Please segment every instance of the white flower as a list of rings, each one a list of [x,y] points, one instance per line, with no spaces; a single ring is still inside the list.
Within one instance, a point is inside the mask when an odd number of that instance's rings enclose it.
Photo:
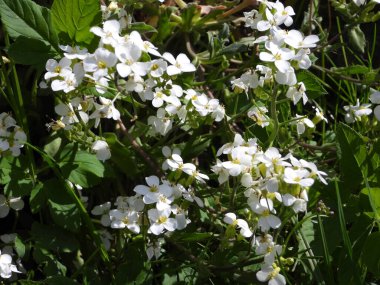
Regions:
[[[111,220],[109,216],[109,212],[111,207],[111,202],[106,202],[106,203],[99,205],[95,206],[91,211],[91,214],[96,215],[100,215],[101,217],[101,224],[104,226],[109,226],[111,222]]]
[[[260,60],[268,62],[273,62],[280,72],[284,73],[287,72],[290,67],[290,64],[288,60],[290,60],[294,57],[294,53],[292,50],[285,48],[281,48],[276,44],[273,42],[267,42],[265,45],[266,49],[270,51],[270,53],[266,52],[260,52],[259,56]]]
[[[227,213],[224,218],[223,221],[228,224],[234,226],[232,227],[239,226],[241,235],[247,238],[251,237],[253,234],[249,227],[247,222],[245,220],[241,219],[237,219],[236,215],[233,213]]]
[[[98,48],[95,52],[95,53],[86,57],[83,62],[83,66],[85,71],[88,72],[92,72],[93,74],[94,79],[97,80],[108,75],[108,69],[116,65],[117,61],[117,58],[115,54],[104,48]]]
[[[174,200],[171,198],[173,191],[172,187],[166,183],[160,184],[159,178],[156,176],[150,176],[145,178],[146,182],[148,186],[144,185],[137,185],[134,189],[135,192],[143,196],[143,200],[145,204],[150,204],[157,203],[157,207],[161,210],[165,208],[169,208],[170,206],[169,204]]]
[[[373,104],[377,104],[378,105],[374,108],[373,112],[377,120],[380,121],[380,91],[377,91],[371,94],[369,99]]]
[[[294,170],[293,168],[287,167],[284,172],[284,181],[289,184],[297,184],[304,187],[308,187],[313,185],[314,183],[314,179],[310,178],[310,172],[305,169],[298,169]]]
[[[150,260],[154,257],[153,256],[157,259],[161,256],[162,246],[163,242],[164,244],[164,239],[159,239],[153,242],[149,242],[147,245],[146,253],[148,257],[148,260]]]
[[[251,196],[248,200],[248,203],[251,208],[255,213],[260,215],[258,223],[259,228],[264,232],[268,231],[271,228],[275,229],[279,228],[281,224],[281,220],[278,217],[271,214],[276,212],[273,206],[273,202],[271,199],[263,198],[259,199],[255,196]]]
[[[171,208],[166,208],[162,210],[154,209],[152,209],[148,210],[148,217],[150,221],[151,226],[150,224],[149,231],[155,235],[159,235],[165,231],[163,230],[174,231],[177,227],[177,223],[176,219],[172,218],[169,217],[171,213]]]
[[[111,228],[120,229],[122,229],[126,227],[131,231],[136,234],[140,233],[140,227],[138,223],[138,221],[139,217],[137,212],[132,210],[130,210],[122,211],[118,209],[114,209],[109,212],[110,217],[111,221]]]
[[[64,51],[64,56],[69,59],[79,59],[83,60],[87,55],[88,54],[88,50],[85,48],[82,49],[78,46],[74,46],[74,47],[67,45],[68,46],[60,45],[60,49]]]
[[[296,124],[297,128],[297,134],[300,135],[304,133],[306,129],[306,126],[310,128],[314,128],[315,126],[313,122],[309,119],[305,117],[304,119],[303,116],[301,116],[296,114],[297,121],[296,121],[292,124]]]
[[[114,105],[114,101],[100,96],[99,98],[100,104],[94,102],[95,110],[89,117],[91,119],[96,119],[95,123],[95,127],[99,127],[98,126],[100,122],[100,118],[106,118],[110,119],[111,118],[114,120],[119,120],[120,118],[120,113],[116,108]]]
[[[258,22],[262,20],[262,15],[256,10],[252,10],[252,11],[243,13],[245,18],[245,27],[249,27],[252,29],[257,29],[257,26]]]
[[[106,141],[100,140],[98,140],[93,143],[91,148],[96,154],[96,156],[99,160],[104,162],[104,161],[109,159],[111,156],[110,148],[109,147]]]
[[[11,208],[17,211],[23,209],[24,205],[24,203],[21,197],[11,198],[7,199],[4,195],[0,194],[0,218],[3,218],[7,216],[9,212],[10,208]]]
[[[296,49],[305,48],[312,48],[316,47],[316,43],[319,41],[319,37],[315,35],[311,35],[304,37],[302,33],[300,31],[296,30],[293,30],[289,31],[287,36],[285,39],[285,43]]]
[[[268,111],[268,109],[267,108],[263,106],[258,106],[260,107],[254,107],[249,110],[247,116],[257,123],[258,126],[264,127],[268,126],[270,123],[270,118],[266,115],[265,115]]]
[[[291,67],[285,72],[277,71],[275,75],[275,78],[276,82],[283,85],[287,85],[291,86],[296,84],[297,83],[297,79],[293,68]]]
[[[46,80],[59,76],[64,76],[65,72],[69,71],[70,73],[71,71],[71,60],[65,57],[58,62],[54,59],[50,59],[46,62],[46,66],[45,67],[48,72],[44,74],[44,79]]]
[[[12,272],[21,273],[17,268],[16,266],[12,264],[12,259],[11,255],[7,254],[1,254],[1,250],[0,253],[0,276],[3,278],[9,278],[12,276]]]
[[[169,76],[171,76],[179,74],[183,72],[192,72],[196,70],[195,66],[191,63],[189,59],[185,54],[181,53],[178,55],[176,59],[175,59],[171,53],[166,52],[163,54],[163,58],[167,60],[172,65],[168,66],[166,71]]]
[[[90,31],[101,38],[101,43],[106,44],[108,44],[114,46],[118,43],[120,36],[119,37],[120,27],[120,23],[116,20],[108,20],[103,23],[103,28],[97,27],[91,27]]]
[[[271,265],[269,266],[265,264],[261,267],[261,270],[256,273],[256,276],[258,280],[262,282],[266,282],[269,281],[267,285],[284,285],[286,284],[286,280],[284,276],[280,274],[279,275],[280,269],[280,268],[276,266],[275,268]]]
[[[67,69],[63,69],[60,74],[61,78],[53,80],[51,84],[51,87],[53,91],[63,91],[66,93],[68,93],[74,90],[79,84],[78,80],[75,74],[71,70]]]
[[[298,82],[297,85],[293,86],[290,86],[286,94],[286,97],[292,100],[294,105],[296,105],[301,98],[303,99],[303,103],[304,105],[307,103],[308,99],[305,92],[306,90],[306,88],[303,82]]]
[[[355,105],[347,105],[343,107],[346,112],[345,119],[347,123],[352,123],[358,120],[359,122],[361,119],[361,117],[370,115],[372,113],[372,109],[370,109],[371,105],[372,104],[360,104],[359,99],[357,99],[357,104]]]

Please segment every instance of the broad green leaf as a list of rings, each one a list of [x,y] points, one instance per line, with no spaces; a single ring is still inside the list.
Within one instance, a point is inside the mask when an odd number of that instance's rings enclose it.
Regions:
[[[58,161],[60,167],[65,178],[74,183],[86,188],[93,186],[100,183],[102,178],[105,176],[105,167],[96,157],[96,155],[89,153],[85,151],[76,151],[73,145],[67,145],[62,152]]]
[[[14,43],[11,44],[8,50],[9,55],[15,62],[15,63],[27,65],[33,65],[43,67],[49,58],[53,58],[56,54],[51,52],[51,46],[47,44],[47,42],[37,39],[30,38],[23,36],[19,36]]]
[[[368,270],[376,276],[380,276],[380,246],[379,248],[380,240],[380,232],[373,232],[367,239],[364,245],[364,246],[362,254],[362,258],[364,263],[367,267]]]
[[[91,27],[99,25],[101,22],[101,17],[100,2],[97,0],[55,0],[51,8],[53,24],[61,38],[61,33],[68,36],[73,41],[76,43],[83,43],[90,44],[95,35],[89,31]]]
[[[343,181],[346,186],[349,185],[351,189],[358,187],[362,182],[363,176],[367,176],[367,167],[366,163],[367,151],[365,144],[362,138],[358,133],[348,126],[340,122],[337,129],[337,141],[338,151],[337,153],[339,158],[341,171],[343,176]]]
[[[70,252],[74,252],[79,249],[79,243],[74,236],[74,235],[67,231],[62,229],[55,226],[40,224],[36,222],[32,224],[31,234],[34,240],[42,247],[46,249],[55,251],[60,252],[64,252],[68,253]]]
[[[22,36],[38,40],[44,41],[46,44],[51,46],[52,51],[58,51],[58,38],[56,33],[52,26],[51,21],[50,10],[37,4],[30,0],[0,0],[0,7],[1,19],[9,34],[12,38],[16,38]]]

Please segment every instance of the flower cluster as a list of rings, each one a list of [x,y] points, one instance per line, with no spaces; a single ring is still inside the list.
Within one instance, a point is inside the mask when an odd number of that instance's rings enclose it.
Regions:
[[[264,266],[261,272],[266,270],[273,265],[274,257],[281,254],[281,247],[275,244],[272,237],[268,232],[272,229],[278,229],[281,225],[281,220],[277,215],[276,208],[283,206],[292,208],[295,213],[307,211],[308,192],[308,188],[313,185],[316,178],[326,184],[324,177],[326,173],[319,171],[314,163],[306,161],[302,159],[299,160],[290,154],[283,156],[277,148],[271,147],[265,151],[261,150],[255,139],[250,139],[246,142],[239,134],[235,134],[234,142],[223,145],[217,152],[217,156],[227,155],[228,160],[224,161],[218,160],[212,169],[218,176],[219,183],[222,184],[228,181],[229,177],[239,177],[241,185],[245,188],[244,194],[247,199],[247,204],[251,211],[251,215],[256,219],[251,221],[251,228],[257,228],[263,233],[264,237],[259,239],[255,239],[255,246],[257,254],[264,254]],[[239,226],[241,235],[245,237],[249,237],[253,234],[251,229],[246,221],[241,219],[237,219],[235,213],[227,213],[224,220],[227,224]],[[262,274],[258,273],[258,279],[264,282],[263,278],[259,279]]]
[[[259,34],[259,37],[254,40],[252,44],[258,44],[259,54],[259,58],[262,63],[231,82],[234,90],[238,92],[242,91],[247,92],[251,89],[254,90],[259,87],[263,87],[267,84],[270,85],[274,83],[280,85],[287,89],[286,96],[295,105],[302,99],[303,104],[306,104],[309,100],[306,94],[306,88],[304,83],[297,81],[296,70],[301,69],[307,69],[311,66],[310,49],[315,47],[319,39],[317,35],[311,35],[305,36],[299,31],[294,29],[288,30],[281,29],[281,26],[289,27],[294,22],[292,18],[295,14],[293,10],[290,6],[286,7],[280,2],[262,1],[258,1],[261,2],[259,9],[244,13],[245,19],[245,26],[249,27]],[[248,116],[254,120],[260,127],[265,127],[270,124],[270,120],[266,113],[268,109],[260,106],[261,102],[257,102],[258,106],[252,107],[248,112]],[[297,125],[297,132],[300,136],[305,130],[305,124],[309,127],[314,127],[309,120],[305,120]],[[295,120],[306,117],[297,115]]]
[[[27,139],[26,135],[22,128],[17,125],[15,119],[9,114],[4,112],[0,114],[0,155],[3,153],[9,153],[13,156],[19,156],[22,150],[20,150],[23,146]]]
[[[224,116],[224,109],[217,99],[208,98],[205,94],[192,89],[185,90],[174,81],[181,73],[194,72],[196,68],[185,54],[181,53],[176,58],[170,53],[166,52],[161,55],[153,44],[148,41],[144,41],[138,31],[133,31],[129,34],[124,33],[125,23],[120,20],[108,20],[103,23],[103,27],[92,27],[90,31],[100,38],[99,46],[94,53],[89,53],[87,49],[82,49],[77,46],[60,46],[64,53],[64,57],[59,62],[51,58],[46,64],[46,72],[44,78],[50,85],[53,91],[63,91],[62,102],[55,107],[56,112],[61,118],[50,125],[55,129],[75,130],[79,131],[89,126],[98,127],[102,118],[112,119],[116,121],[120,119],[120,113],[115,106],[116,100],[124,96],[138,95],[142,102],[150,101],[152,106],[157,109],[156,115],[148,117],[148,124],[152,127],[150,133],[165,135],[172,129],[174,120],[183,123],[188,119],[195,121],[200,117],[210,116],[215,121],[221,121]],[[97,153],[98,158],[104,161],[110,157],[109,149],[104,139],[101,144],[97,143],[92,149]],[[79,98],[77,94],[82,85],[95,87],[95,95],[85,95]],[[109,95],[108,90],[116,89],[120,92],[116,95]],[[105,97],[105,95],[113,96],[112,100]],[[102,138],[94,138],[95,143]]]

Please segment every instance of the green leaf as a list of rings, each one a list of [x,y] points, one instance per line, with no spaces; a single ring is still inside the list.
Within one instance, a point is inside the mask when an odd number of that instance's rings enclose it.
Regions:
[[[72,231],[76,231],[80,228],[81,224],[81,219],[80,214],[75,204],[62,204],[56,203],[50,200],[48,201],[51,215],[55,223],[65,229]]]
[[[366,44],[366,37],[363,31],[361,30],[360,25],[356,25],[358,26],[355,26],[348,31],[349,41],[349,42],[353,48],[355,50],[359,52],[364,53]]]
[[[27,65],[33,65],[43,67],[48,59],[55,57],[56,53],[51,53],[51,46],[47,44],[47,42],[37,39],[30,38],[23,36],[19,36],[14,43],[9,46],[8,52],[9,56],[15,61],[15,63]]]
[[[367,239],[364,245],[362,256],[363,261],[367,267],[370,272],[379,277],[380,273],[380,246],[379,248],[380,240],[380,232],[373,232]]]
[[[347,75],[362,74],[366,74],[371,70],[368,67],[360,65],[350,65],[352,66],[344,67],[333,67],[332,66],[331,71],[342,74]]]
[[[362,194],[368,197],[367,198],[374,214],[378,220],[380,216],[380,188],[366,188],[361,191],[361,195]]]
[[[134,242],[126,248],[125,258],[126,262],[120,265],[117,272],[116,277],[116,284],[134,284],[134,282],[138,276],[144,269],[144,261],[146,257],[146,253],[143,249],[143,244],[138,243]]]
[[[24,257],[25,253],[25,248],[26,248],[24,243],[23,242],[19,237],[20,236],[16,236],[15,241],[15,242],[14,246],[18,256],[19,257],[21,258]]]
[[[8,184],[11,180],[15,180],[22,179],[26,177],[25,169],[27,169],[27,165],[25,160],[23,156],[18,157],[16,158],[12,156],[8,156],[6,157],[1,157],[0,160],[0,184]]]
[[[77,151],[74,146],[71,144],[65,147],[60,156],[60,160],[58,160],[58,163],[61,168],[63,176],[70,181],[75,184],[77,184],[85,188],[91,187],[95,185],[100,183],[105,174],[105,167],[96,157],[96,155],[81,150]]]
[[[66,277],[61,275],[58,275],[50,277],[45,280],[44,284],[53,285],[77,285],[80,283],[78,283],[74,280],[68,277]]]
[[[338,155],[340,163],[340,167],[343,175],[343,181],[347,187],[348,184],[352,190],[357,187],[363,182],[363,177],[367,177],[367,164],[366,166],[367,150],[365,144],[362,138],[358,133],[348,126],[342,123],[339,123],[336,136],[337,136]]]
[[[32,190],[30,195],[29,202],[30,208],[32,213],[34,214],[40,211],[41,207],[46,204],[47,197],[46,196],[43,190],[43,185],[42,183],[38,183]]]
[[[42,41],[51,46],[52,51],[56,52],[59,50],[58,45],[58,38],[56,33],[51,24],[50,10],[44,7],[42,7],[30,0],[0,0],[0,7],[1,19],[9,34],[12,38],[16,38],[22,36]]]
[[[248,51],[248,46],[243,43],[241,43],[237,42],[222,48],[217,54],[219,55],[226,54],[231,54],[235,55],[237,53],[244,52]]]
[[[306,88],[306,93],[307,95],[310,99],[314,99],[320,96],[328,93],[324,88],[320,81],[320,79],[316,76],[310,72],[306,70],[303,70],[297,73],[297,81],[299,82],[303,82]]]
[[[152,32],[156,33],[158,32],[155,28],[150,25],[147,24],[143,22],[133,22],[135,23],[131,23],[131,24],[127,30],[128,31],[137,31],[141,33],[145,33]]]
[[[66,191],[65,187],[59,180],[55,179],[50,179],[52,180],[45,181],[42,190],[47,197],[51,216],[55,223],[61,227],[70,231],[76,232],[80,228],[82,220],[81,219],[80,213],[75,203],[73,203],[72,199]]]
[[[30,195],[31,192],[34,187],[33,182],[33,181],[29,179],[25,179],[19,180],[17,179],[13,179],[4,187],[4,191],[7,196],[17,197],[22,196]]]
[[[46,249],[55,251],[64,252],[68,253],[77,251],[79,248],[79,243],[73,235],[69,232],[55,226],[47,225],[43,225],[36,222],[32,224],[31,234],[34,240],[42,247]]]
[[[95,35],[89,31],[91,27],[99,25],[101,22],[101,17],[100,2],[97,0],[55,0],[52,6],[52,16],[53,24],[60,36],[60,38],[66,35],[73,41],[76,43],[83,43],[90,44]]]

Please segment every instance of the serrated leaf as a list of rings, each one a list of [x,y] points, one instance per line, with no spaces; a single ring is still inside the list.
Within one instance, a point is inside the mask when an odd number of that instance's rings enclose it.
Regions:
[[[367,152],[366,148],[365,143],[362,138],[358,133],[348,126],[340,122],[337,129],[338,155],[340,162],[340,167],[342,172],[343,178],[344,183],[352,188],[358,187],[361,183],[363,179],[363,176],[367,176],[367,165],[365,164],[367,156]]]
[[[52,50],[56,52],[58,51],[58,38],[56,33],[51,24],[51,19],[50,10],[37,4],[30,0],[0,0],[0,7],[1,19],[9,34],[12,38],[16,38],[20,36],[24,36],[30,38],[43,41],[48,45],[50,45]]]
[[[97,0],[55,0],[52,6],[52,16],[53,24],[58,33],[66,34],[70,39],[76,43],[83,43],[90,44],[95,35],[89,31],[91,27],[99,25],[101,22],[101,17],[100,2]]]
[[[48,59],[55,57],[58,53],[51,53],[51,46],[47,44],[47,42],[37,39],[30,38],[23,36],[19,36],[14,43],[11,44],[8,50],[9,55],[15,62],[15,63],[27,65],[33,65],[43,67]]]

